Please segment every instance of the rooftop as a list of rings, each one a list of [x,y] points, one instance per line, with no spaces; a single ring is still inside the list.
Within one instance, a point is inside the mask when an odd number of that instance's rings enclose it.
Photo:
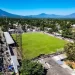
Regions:
[[[7,44],[13,44],[14,42],[12,38],[8,32],[4,32],[4,34]]]

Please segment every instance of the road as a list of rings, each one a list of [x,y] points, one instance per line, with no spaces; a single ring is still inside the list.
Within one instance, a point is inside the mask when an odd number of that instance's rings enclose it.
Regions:
[[[44,66],[47,70],[47,75],[71,75],[71,74],[68,69],[62,67],[58,64],[51,58],[50,57],[48,58],[41,58],[37,60],[43,65],[43,68]]]
[[[52,59],[48,60],[46,58],[46,62],[50,64],[51,66],[52,67],[48,69],[47,75],[71,75],[68,71],[67,69],[63,68]]]

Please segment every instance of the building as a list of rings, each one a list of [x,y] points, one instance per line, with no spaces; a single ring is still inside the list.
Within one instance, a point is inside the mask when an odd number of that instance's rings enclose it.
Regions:
[[[71,25],[73,27],[71,28],[75,28],[75,24]]]
[[[15,29],[9,29],[8,32],[11,33],[15,33]]]
[[[15,43],[11,36],[8,32],[4,32],[4,36],[6,41],[8,51],[7,49],[7,51],[9,55],[8,59],[10,59],[10,65],[13,65],[14,71],[17,75],[18,73],[18,69],[19,63],[17,57],[14,52],[14,49]]]

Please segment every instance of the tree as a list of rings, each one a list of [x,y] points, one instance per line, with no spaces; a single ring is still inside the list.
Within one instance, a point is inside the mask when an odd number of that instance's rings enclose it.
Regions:
[[[62,32],[62,36],[68,38],[72,38],[72,31],[69,27],[69,29],[64,29]]]
[[[23,60],[22,67],[22,75],[43,75],[44,74],[44,70],[41,64],[40,64],[36,62],[34,62],[30,60]]]
[[[69,60],[75,61],[75,43],[68,43],[64,48],[65,51]]]
[[[54,31],[51,29],[49,29],[48,33],[52,33]]]
[[[74,41],[75,43],[75,32],[72,32],[72,38]]]

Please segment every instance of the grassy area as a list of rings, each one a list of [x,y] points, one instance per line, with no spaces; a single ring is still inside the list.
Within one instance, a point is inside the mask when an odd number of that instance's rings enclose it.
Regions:
[[[66,43],[66,41],[60,39],[50,36],[49,36],[46,34],[34,32],[35,33],[25,33],[21,36],[24,36],[22,38],[23,44],[22,42],[23,46],[23,53],[24,57],[30,59],[35,57],[39,55],[40,54],[49,54],[57,51],[57,49],[59,49],[63,48]]]

